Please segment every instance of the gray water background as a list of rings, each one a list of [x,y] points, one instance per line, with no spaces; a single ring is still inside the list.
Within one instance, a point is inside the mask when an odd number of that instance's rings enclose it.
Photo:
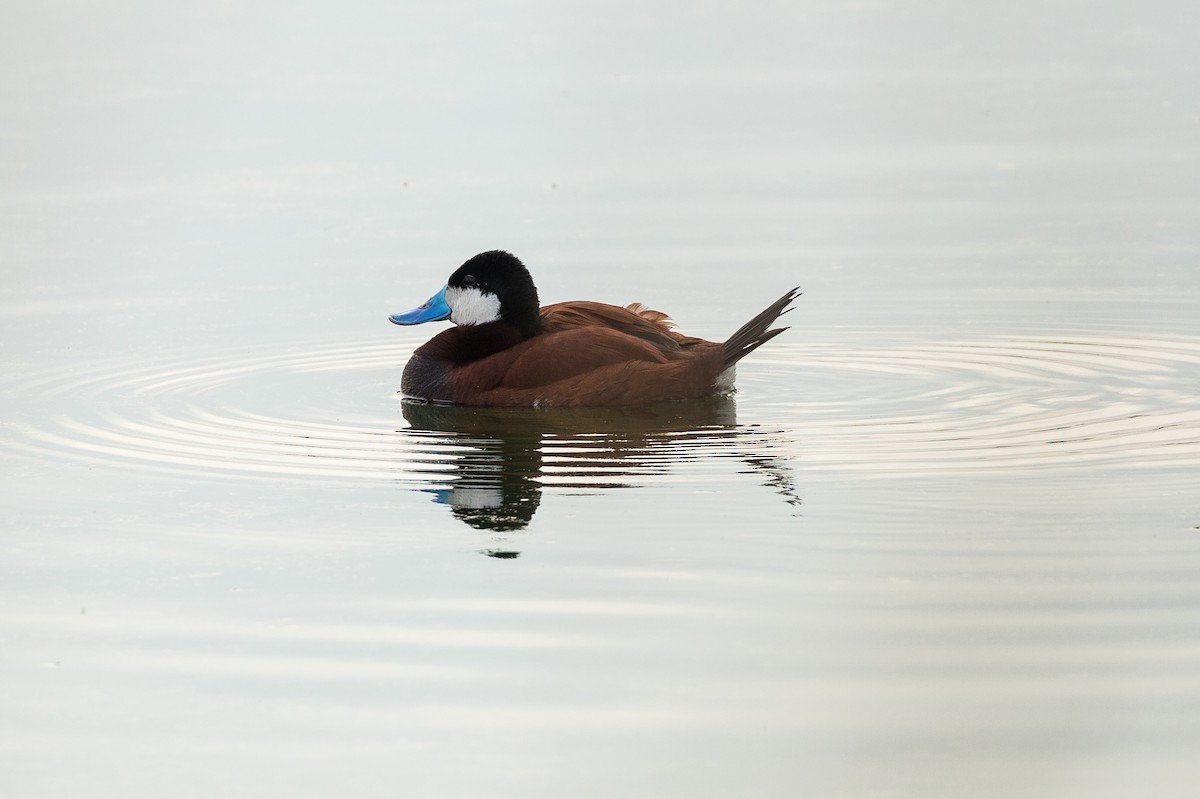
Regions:
[[[1191,4],[676,3],[544,4],[14,4],[0,11],[0,365],[3,577],[0,582],[0,793],[12,797],[124,796],[1191,796],[1200,741],[1200,335],[1200,75]],[[805,290],[787,333],[742,365],[734,400],[662,412],[546,416],[423,413],[395,397],[403,360],[436,328],[395,329],[385,316],[424,301],[467,256],[501,246],[529,262],[544,300],[640,301],[669,312],[686,332],[720,339],[793,284]]]

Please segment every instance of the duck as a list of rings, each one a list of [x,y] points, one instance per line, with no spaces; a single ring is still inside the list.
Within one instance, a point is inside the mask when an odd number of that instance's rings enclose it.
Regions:
[[[680,334],[667,315],[638,303],[620,306],[590,301],[571,301],[542,306],[531,273],[517,256],[501,249],[475,254],[451,274],[445,285],[420,307],[388,317],[393,324],[407,326],[447,320],[454,324],[415,350],[402,372],[401,394],[432,403],[487,407],[632,407],[732,393],[736,363],[788,328],[771,327],[801,293],[794,287],[720,343]]]

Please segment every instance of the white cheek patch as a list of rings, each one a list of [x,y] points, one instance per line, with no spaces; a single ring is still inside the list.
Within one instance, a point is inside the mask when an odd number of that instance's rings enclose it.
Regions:
[[[466,288],[448,287],[445,293],[446,301],[451,310],[451,321],[459,325],[478,325],[498,320],[500,316],[500,299],[495,295],[483,292],[477,288]]]

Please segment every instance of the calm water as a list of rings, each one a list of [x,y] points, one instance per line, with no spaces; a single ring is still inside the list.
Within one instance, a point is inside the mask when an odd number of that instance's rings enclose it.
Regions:
[[[680,7],[640,4],[515,4],[502,15],[472,4],[193,10],[134,4],[105,12],[84,4],[0,11],[0,366],[0,563],[0,793],[15,797],[243,796],[1184,797],[1195,791],[1200,728],[1200,66],[1191,5],[1049,5],[1025,11],[879,3]],[[554,412],[461,410],[404,402],[395,394],[404,359],[438,327],[396,329],[385,317],[425,299],[468,255],[508,247],[529,262],[545,302],[582,298],[663,308],[689,333],[721,339],[793,284],[804,288],[788,332],[741,364],[736,396],[635,410]]]

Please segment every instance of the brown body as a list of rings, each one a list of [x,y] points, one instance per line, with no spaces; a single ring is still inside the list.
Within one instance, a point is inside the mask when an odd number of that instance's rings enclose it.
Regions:
[[[502,320],[475,326],[458,326],[440,333],[416,351],[403,372],[402,389],[406,394],[437,401],[480,406],[543,407],[625,406],[708,396],[717,391],[719,375],[734,364],[728,362],[726,345],[683,335],[673,330],[668,316],[636,304],[625,307],[582,301],[549,305],[540,310],[540,328],[536,334],[525,339],[516,328]]]

